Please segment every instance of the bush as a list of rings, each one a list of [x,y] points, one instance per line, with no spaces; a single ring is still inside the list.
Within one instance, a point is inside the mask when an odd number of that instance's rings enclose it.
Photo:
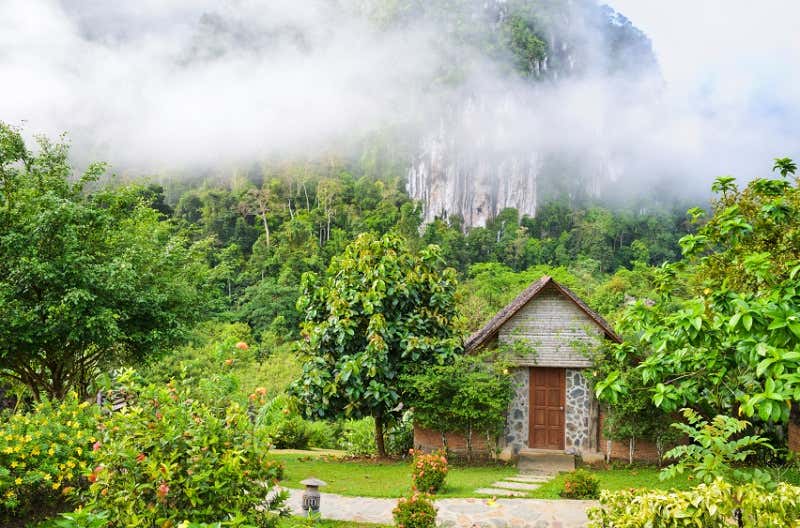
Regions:
[[[359,420],[348,420],[343,423],[342,441],[339,446],[346,451],[348,455],[361,457],[364,456],[374,456],[377,452],[377,447],[375,443],[375,427],[374,420],[370,417]]]
[[[731,485],[719,478],[710,484],[702,484],[689,491],[664,491],[636,490],[612,492],[603,491],[600,496],[600,506],[588,510],[589,528],[637,528],[645,526],[723,528],[738,526],[744,528],[800,527],[800,488],[781,483],[774,490],[768,491],[763,487],[753,483],[740,486]]]
[[[284,394],[279,394],[264,404],[261,409],[256,420],[257,425],[271,440],[273,446],[280,449],[305,449],[309,446],[310,431],[309,424],[297,413],[296,400]],[[265,389],[256,389],[256,393],[250,395],[251,403],[263,403],[266,393]]]
[[[758,447],[772,449],[766,438],[755,435],[741,436],[752,424],[746,421],[723,415],[717,415],[709,422],[691,409],[686,408],[682,411],[689,424],[677,423],[671,425],[689,436],[695,443],[677,446],[665,454],[667,458],[673,459],[677,462],[662,470],[661,479],[669,479],[690,469],[698,480],[709,484],[717,478],[722,478],[729,482],[742,483],[757,481],[763,484],[771,484],[771,474],[758,468],[750,469],[738,466],[755,453]]]
[[[309,447],[328,449],[334,449],[338,447],[338,439],[341,434],[341,425],[326,421],[306,421],[308,436],[308,443]]]
[[[578,469],[566,475],[561,496],[565,498],[578,499],[597,499],[599,495],[599,482],[596,476],[586,470]]]
[[[280,466],[267,458],[269,439],[260,428],[253,427],[244,409],[236,403],[219,412],[177,390],[174,385],[152,386],[138,390],[138,401],[101,421],[98,428],[104,433],[95,455],[96,465],[89,475],[90,485],[87,504],[92,510],[109,512],[114,526],[173,526],[182,521],[199,522],[227,522],[226,526],[247,524],[263,527],[274,526],[284,498],[282,494],[270,493],[280,472]]]
[[[294,416],[280,421],[272,426],[269,430],[269,436],[272,441],[272,445],[278,449],[308,449],[310,434],[308,423],[300,417]]]
[[[79,400],[76,394],[70,392],[62,402],[43,401],[35,406],[32,412],[13,414],[0,427],[0,520],[14,517],[32,519],[34,515],[47,512],[76,497],[76,491],[89,485],[84,475],[91,466],[97,413],[96,407]]]
[[[386,448],[388,454],[402,456],[408,454],[413,447],[413,419],[410,413],[406,413],[403,418],[389,429],[386,434]]]
[[[62,513],[58,518],[41,526],[48,528],[105,528],[109,525],[108,512],[93,512],[85,509],[69,513]]]
[[[395,525],[399,528],[434,528],[436,519],[436,509],[429,495],[420,493],[415,491],[410,497],[399,499],[398,504],[393,510],[393,514]]]
[[[443,453],[439,452],[428,454],[412,450],[413,459],[412,466],[412,485],[413,489],[428,493],[435,493],[443,487],[448,470],[447,460]]]

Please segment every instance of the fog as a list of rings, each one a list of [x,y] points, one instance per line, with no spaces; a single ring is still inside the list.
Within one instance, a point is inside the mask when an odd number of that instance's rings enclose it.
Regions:
[[[513,75],[486,56],[441,39],[443,28],[423,18],[389,26],[364,15],[366,1],[292,0],[195,0],[110,2],[103,0],[1,0],[0,9],[0,121],[23,126],[25,133],[69,134],[77,163],[98,159],[108,161],[115,170],[135,173],[183,171],[256,162],[273,156],[310,158],[330,151],[356,156],[358,140],[375,131],[400,128],[414,145],[444,126],[453,127],[463,149],[521,153],[565,150],[603,160],[611,183],[622,181],[642,187],[661,185],[702,192],[714,176],[731,173],[747,178],[766,172],[773,157],[798,154],[797,119],[800,97],[788,87],[749,91],[747,97],[736,97],[736,89],[702,91],[702,77],[691,96],[671,82],[666,73],[645,65],[637,75],[609,74],[602,68],[587,67],[582,75],[536,83]],[[452,59],[465,62],[465,77],[457,83],[440,82],[439,75]],[[571,27],[585,44],[582,60],[590,65],[604,58],[592,56],[593,28]],[[784,58],[771,53],[776,72],[784,59],[794,59],[795,49]],[[654,41],[655,50],[667,49],[674,43]]]

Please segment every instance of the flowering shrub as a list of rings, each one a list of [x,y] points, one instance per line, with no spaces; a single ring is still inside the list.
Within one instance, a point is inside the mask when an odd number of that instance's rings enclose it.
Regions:
[[[412,468],[412,487],[416,490],[427,493],[435,493],[443,487],[448,470],[447,460],[443,453],[439,452],[435,452],[431,454],[426,454],[420,451],[411,450],[410,453],[413,457]]]
[[[226,526],[251,525],[266,527],[275,525],[284,496],[272,492],[281,467],[267,458],[269,439],[251,424],[244,408],[232,403],[226,410],[219,412],[196,400],[190,399],[171,385],[158,387],[152,386],[139,391],[137,401],[131,406],[100,421],[98,428],[103,432],[96,453],[96,465],[87,476],[90,483],[88,506],[96,510],[108,511],[115,526],[174,526],[183,521],[198,522],[226,522]]]
[[[420,493],[416,491],[410,497],[399,499],[398,504],[393,510],[393,514],[395,525],[399,528],[435,528],[436,510],[431,499],[430,495]]]
[[[29,518],[33,514],[42,513],[76,496],[76,491],[88,484],[83,476],[91,465],[95,430],[97,409],[86,402],[81,402],[73,392],[60,402],[44,401],[36,405],[32,412],[13,414],[0,425],[0,520],[12,517]]]
[[[578,469],[566,475],[561,496],[566,498],[577,499],[597,499],[599,495],[599,482],[596,476],[583,469]]]
[[[725,528],[729,527],[756,528],[800,528],[800,488],[783,483],[777,485],[776,489],[769,491],[762,486],[754,483],[737,486],[718,479],[710,484],[702,484],[690,490],[684,491],[636,490],[611,492],[603,491],[600,496],[600,506],[588,510],[590,528],[636,528],[644,526],[675,527],[701,526],[705,528]]]

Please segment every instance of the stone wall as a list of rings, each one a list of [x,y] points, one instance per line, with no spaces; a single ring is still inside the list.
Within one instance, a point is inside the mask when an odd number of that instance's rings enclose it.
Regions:
[[[565,414],[565,451],[569,453],[578,454],[584,451],[593,451],[597,449],[597,407],[590,384],[583,375],[581,369],[566,369],[566,376],[565,399],[566,403]]]
[[[512,382],[515,392],[509,407],[504,435],[504,448],[510,448],[514,456],[522,449],[528,447],[529,435],[529,400],[530,394],[529,367],[522,368],[514,369],[512,375]]]

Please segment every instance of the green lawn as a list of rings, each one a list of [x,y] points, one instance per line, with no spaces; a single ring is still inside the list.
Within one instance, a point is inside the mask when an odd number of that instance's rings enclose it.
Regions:
[[[408,461],[344,461],[311,453],[309,455],[293,454],[274,454],[274,458],[284,463],[286,471],[283,485],[293,488],[302,488],[300,481],[311,476],[324,480],[328,483],[321,491],[346,495],[396,498],[408,495],[411,485],[411,469]],[[517,474],[516,467],[503,465],[488,465],[472,467],[451,467],[447,477],[446,490],[437,495],[443,497],[474,497],[474,490],[481,487],[487,487],[496,481]]]
[[[633,467],[635,468],[607,469],[590,469],[588,470],[598,478],[600,489],[613,491],[633,488],[666,489],[674,488],[681,489],[687,489],[693,485],[685,475],[668,481],[661,481],[658,477],[660,469],[652,467]],[[563,473],[533,492],[530,497],[545,499],[558,499],[563,488],[565,474]]]
[[[408,461],[349,461],[318,451],[293,451],[285,453],[273,453],[272,457],[284,463],[286,471],[283,485],[292,488],[302,488],[300,481],[311,476],[322,479],[329,484],[322,491],[354,496],[398,498],[408,494],[411,486],[411,469]],[[600,489],[613,491],[634,488],[657,489],[687,489],[695,484],[687,474],[662,482],[658,477],[660,469],[647,466],[637,466],[609,469],[588,469],[599,479]],[[475,490],[482,487],[490,487],[493,482],[518,474],[516,467],[507,465],[489,465],[467,467],[451,465],[446,482],[446,488],[437,497],[475,497]],[[565,475],[561,475],[530,493],[528,497],[546,499],[559,499]],[[780,474],[776,474],[776,479],[800,485],[800,470],[785,470]]]

